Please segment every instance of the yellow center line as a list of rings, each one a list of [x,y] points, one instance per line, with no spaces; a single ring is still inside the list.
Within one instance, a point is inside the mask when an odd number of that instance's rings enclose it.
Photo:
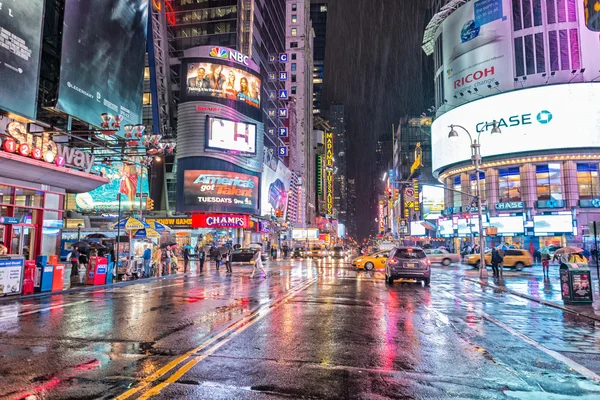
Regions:
[[[190,358],[194,357],[176,372],[168,379],[151,389],[139,398],[144,399],[157,394],[163,389],[180,378],[186,372],[195,365],[207,357],[238,334],[244,331],[249,327],[261,319],[289,299],[315,282],[318,278],[314,277],[304,282],[287,292],[284,296],[279,299],[263,305],[250,314],[234,323],[202,344],[170,362],[151,375],[143,379],[140,383],[116,398],[116,400],[126,400],[140,391],[145,389],[178,365]],[[223,340],[202,355],[198,356],[197,353],[205,349],[223,338]]]

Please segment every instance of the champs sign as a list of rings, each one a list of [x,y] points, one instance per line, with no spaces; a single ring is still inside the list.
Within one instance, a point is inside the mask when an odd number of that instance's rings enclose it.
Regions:
[[[326,156],[326,213],[329,215],[333,215],[334,201],[334,167],[333,169],[334,161],[334,140],[332,131],[325,134]]]
[[[192,228],[249,228],[251,224],[249,215],[218,214],[192,214]]]

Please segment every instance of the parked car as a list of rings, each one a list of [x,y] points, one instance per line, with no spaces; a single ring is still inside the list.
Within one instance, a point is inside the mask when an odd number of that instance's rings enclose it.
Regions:
[[[504,264],[504,268],[512,268],[520,271],[521,270],[526,267],[531,267],[533,264],[533,258],[529,252],[529,251],[521,249],[505,249]],[[472,266],[479,266],[480,260],[480,254],[471,254],[465,257],[465,263]],[[485,260],[487,266],[491,265],[491,251],[485,253]]]
[[[231,261],[234,262],[240,262],[247,263],[251,261],[255,254],[257,250],[256,248],[243,248],[236,250],[232,253],[232,257]]]
[[[461,263],[461,257],[459,254],[455,254],[443,249],[425,249],[424,251],[431,263],[438,263],[447,266],[453,263]]]
[[[329,254],[327,249],[323,247],[319,246],[315,246],[311,248],[311,249],[308,256],[311,258],[324,258],[328,257]]]
[[[401,247],[396,247],[390,251],[390,254],[385,263],[385,272],[386,282],[391,285],[395,279],[414,279],[422,281],[427,287],[430,283],[431,274],[430,261],[421,247],[409,247],[403,246]]]
[[[306,257],[306,249],[302,247],[294,247],[291,253],[291,257],[292,259],[297,258],[302,258],[302,259]]]
[[[352,266],[359,269],[364,269],[368,271],[372,271],[376,268],[384,268],[386,260],[389,255],[389,251],[380,251],[368,255],[360,256],[356,258],[352,261]]]

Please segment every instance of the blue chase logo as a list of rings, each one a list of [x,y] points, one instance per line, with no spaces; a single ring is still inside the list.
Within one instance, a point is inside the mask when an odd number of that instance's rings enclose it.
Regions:
[[[546,110],[541,110],[537,115],[537,121],[541,124],[548,124],[552,119],[553,118],[552,113]]]

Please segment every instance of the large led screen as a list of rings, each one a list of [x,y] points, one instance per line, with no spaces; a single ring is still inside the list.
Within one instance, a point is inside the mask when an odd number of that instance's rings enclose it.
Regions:
[[[452,220],[439,220],[438,225],[439,234],[442,236],[447,237],[452,236],[454,235],[453,222]]]
[[[35,119],[36,115],[40,61],[42,26],[42,21],[44,9],[44,0],[19,0],[1,2],[0,4],[0,108],[30,119]]]
[[[490,217],[490,226],[498,228],[498,235],[515,234],[522,234],[524,231],[523,216],[506,216],[504,217]]]
[[[75,203],[78,211],[87,212],[118,212],[119,208],[123,211],[130,211],[139,210],[140,206],[145,209],[145,198],[140,194],[149,194],[149,187],[147,169],[133,164],[118,162],[114,162],[110,165],[104,164],[92,166],[92,173],[96,173],[110,180],[110,182],[97,188],[90,192],[75,194]],[[121,194],[121,203],[119,207],[118,194]],[[140,204],[140,197],[142,200]]]
[[[184,175],[184,204],[195,211],[224,212],[256,213],[259,206],[259,191],[260,186],[259,177],[242,173],[207,170],[185,170]]]
[[[206,147],[210,149],[222,150],[256,155],[256,125],[242,122],[237,122],[220,118],[208,116]]]
[[[182,67],[185,73],[181,83],[182,88],[181,95],[181,101],[211,101],[227,105],[256,119],[256,115],[260,115],[261,87],[261,78],[253,73],[238,66],[231,66],[225,63],[184,60]]]
[[[124,118],[120,125],[141,123],[144,65],[148,17],[148,0],[66,0],[63,33],[59,91],[56,108],[81,120],[96,126],[101,124],[101,114],[120,115]]]
[[[455,163],[470,162],[471,150],[469,136],[463,131],[457,128],[458,137],[448,139],[449,125],[456,124],[463,125],[475,138],[481,134],[481,153],[483,157],[522,153],[528,155],[539,150],[586,149],[600,147],[600,82],[545,86],[501,94],[464,105],[446,113],[436,119],[432,126],[432,165],[435,173]],[[498,121],[501,134],[491,134],[494,120]]]
[[[534,221],[534,231],[536,234],[545,233],[573,233],[573,221],[571,215],[537,215],[533,217]]]
[[[411,221],[410,224],[410,235],[413,236],[425,236],[426,234],[426,229],[424,225],[421,223],[424,221]]]
[[[286,215],[289,197],[288,193],[290,189],[291,176],[291,172],[282,162],[278,161],[275,170],[268,165],[263,165],[261,196],[261,214],[267,216],[277,215],[275,211],[280,210],[284,218]]]

